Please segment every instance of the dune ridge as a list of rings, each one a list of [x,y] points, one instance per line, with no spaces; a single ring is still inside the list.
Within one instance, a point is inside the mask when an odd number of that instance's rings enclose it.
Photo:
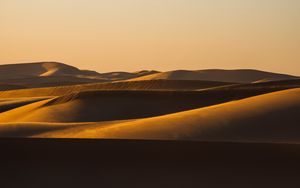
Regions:
[[[57,62],[36,62],[36,63],[14,64],[0,65],[0,79],[16,79],[32,77],[39,77],[39,76],[43,77],[48,76],[65,76],[70,75],[77,76],[81,75],[82,76],[95,76],[99,75],[95,72],[82,71],[75,67],[61,63]]]
[[[231,70],[213,69],[209,69],[205,70],[192,71],[186,70],[178,70],[158,73],[131,79],[131,81],[142,80],[164,79],[171,80],[200,80],[221,81],[225,82],[244,83],[249,83],[261,81],[265,80],[269,81],[273,81],[293,79],[299,79],[299,77],[283,74],[274,73],[256,70],[248,69]]]
[[[17,90],[7,91],[0,92],[0,98],[10,98],[11,96],[18,97],[29,97],[52,96],[59,96],[76,92],[84,91],[89,90],[194,90],[206,88],[219,86],[232,85],[233,83],[220,82],[206,81],[193,81],[171,80],[149,80],[145,81],[128,81],[105,83],[82,84],[78,85],[68,86],[63,86],[43,88],[34,88]]]
[[[107,83],[101,83],[85,84],[69,86],[48,87],[44,88],[35,88],[5,91],[0,92],[0,98],[11,98],[11,96],[18,97],[38,97],[55,96],[59,96],[76,92],[91,90],[170,90],[174,91],[179,90],[179,91],[192,90],[201,90],[206,89],[214,90],[220,92],[229,92],[234,93],[235,91],[238,96],[241,92],[245,93],[246,92],[251,93],[262,94],[270,92],[294,88],[300,87],[300,79],[295,79],[293,80],[274,81],[270,82],[256,83],[238,84],[222,82],[203,81],[173,80],[157,80],[135,81],[127,81]]]
[[[281,91],[249,98],[241,100],[193,110],[156,117],[142,119],[121,123],[116,123],[109,126],[91,129],[87,132],[83,131],[75,132],[76,128],[63,131],[51,132],[35,136],[40,137],[51,138],[56,137],[66,138],[70,137],[75,138],[103,138],[126,139],[147,139],[170,140],[179,140],[230,141],[265,142],[279,142],[300,143],[299,125],[300,119],[300,89],[290,89],[292,90]]]
[[[131,73],[123,72],[98,73],[94,71],[82,70],[62,63],[52,62],[6,65],[0,65],[0,89],[9,91],[0,91],[0,136],[33,137],[91,138],[180,140],[248,142],[277,142],[300,143],[299,129],[297,124],[300,120],[300,101],[300,79],[294,76],[248,69],[236,70],[225,70],[213,69],[194,71],[181,70],[165,72],[149,71],[145,70]]]
[[[225,94],[220,98],[218,93],[195,91],[151,91],[111,90],[91,90],[93,91],[75,92],[65,95],[44,100],[20,107],[0,114],[0,122],[83,122],[105,121],[116,120],[134,119],[138,118],[149,117],[171,113],[193,109],[225,102],[237,99],[236,96],[231,93]],[[247,97],[247,94],[239,96],[240,97]]]
[[[34,97],[30,98],[13,98],[4,100],[0,100],[0,113],[3,112],[14,109],[15,108],[22,107],[22,106],[36,102],[47,99],[48,98],[42,97]]]

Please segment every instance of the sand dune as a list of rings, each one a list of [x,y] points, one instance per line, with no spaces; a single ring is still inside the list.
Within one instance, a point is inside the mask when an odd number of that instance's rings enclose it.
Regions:
[[[223,95],[223,92],[227,93],[231,93],[231,95],[236,95],[238,100],[241,93],[248,96],[253,96],[258,94],[262,94],[274,91],[300,87],[300,79],[296,79],[292,80],[278,81],[258,83],[242,84],[235,84],[223,82],[201,81],[179,80],[156,80],[134,81],[127,81],[108,83],[101,83],[85,84],[69,86],[64,86],[44,88],[36,88],[7,91],[0,92],[0,98],[23,97],[36,97],[55,96],[59,96],[76,92],[91,90],[201,90],[210,88],[214,90],[220,94],[218,95]]]
[[[132,73],[128,72],[115,72],[103,73],[101,74],[97,72],[88,70],[81,70],[75,67],[65,64],[57,62],[38,62],[34,63],[12,64],[4,65],[0,65],[0,83],[13,84],[35,87],[40,87],[51,86],[68,85],[75,84],[101,82],[106,82],[118,80],[123,80],[153,74],[158,72],[156,71],[141,71]]]
[[[299,125],[300,119],[300,89],[289,90],[271,93],[238,101],[221,104],[204,108],[156,117],[137,120],[130,122],[116,123],[106,127],[95,127],[86,131],[81,131],[77,132],[75,128],[64,131],[60,131],[38,135],[38,137],[61,137],[66,138],[70,137],[81,138],[109,138],[148,139],[171,140],[190,140],[221,141],[270,142],[293,142],[300,143],[300,129]]]
[[[298,77],[255,70],[219,70],[215,69],[194,71],[179,70],[166,72],[150,71],[146,70],[135,72],[118,72],[98,73],[94,71],[86,70],[81,70],[75,67],[66,64],[55,62],[39,62],[35,63],[2,65],[0,65],[0,90],[7,90],[27,88],[33,88],[72,85],[78,85],[88,83],[93,83],[119,81],[140,81],[140,85],[136,84],[137,82],[132,83],[126,82],[122,84],[110,83],[101,86],[104,88],[118,88],[139,89],[143,88],[150,89],[173,89],[177,90],[188,89],[193,86],[197,86],[197,83],[192,83],[191,80],[198,80],[202,81],[204,85],[208,84],[203,81],[211,82],[212,85],[215,86],[227,83],[245,83],[260,82],[295,79]],[[154,80],[165,80],[160,82],[160,85]],[[186,80],[185,87],[182,80]],[[173,81],[174,83],[164,81],[166,80]],[[204,88],[200,86],[199,88],[192,88],[195,89],[199,89]],[[179,87],[176,87],[175,81]],[[93,90],[98,88],[89,88]],[[148,82],[144,84],[142,82]]]
[[[193,109],[229,101],[235,99],[235,96],[231,94],[226,95],[226,94],[221,97],[215,97],[220,94],[214,94],[210,92],[186,91],[111,91],[89,91],[77,93],[73,93],[52,99],[48,99],[8,111],[0,114],[0,122],[90,122],[101,121],[118,120],[133,119],[160,115]]]
[[[81,70],[75,67],[65,64],[57,62],[38,62],[36,63],[16,64],[4,65],[0,65],[0,83],[6,84],[5,90],[14,89],[12,86],[19,85],[16,89],[25,88],[31,88],[55,86],[71,85],[87,83],[121,81],[127,80],[130,81],[164,80],[190,80],[213,81],[217,82],[240,83],[265,82],[267,81],[286,80],[300,78],[293,76],[253,70],[222,70],[214,69],[194,71],[180,70],[166,72],[150,71],[146,70],[134,72],[118,72],[98,73],[94,71],[86,70]],[[7,86],[12,84],[11,88]]]
[[[48,99],[44,97],[34,97],[32,98],[14,98],[3,100],[5,99],[0,100],[0,113],[6,111],[16,108],[32,103],[43,100]]]
[[[274,73],[255,70],[246,69],[236,70],[227,70],[211,69],[206,70],[192,71],[184,70],[180,70],[165,72],[158,73],[140,77],[131,80],[131,81],[142,80],[154,80],[158,79],[179,80],[200,80],[221,81],[225,82],[244,83],[250,83],[264,80],[271,81],[294,79],[300,78],[294,76]]]
[[[231,70],[173,71],[160,73],[155,71],[143,71],[131,73],[123,72],[99,73],[86,70],[80,70],[74,67],[60,63],[52,62],[9,65],[0,65],[0,89],[9,89],[10,86],[13,90],[0,92],[0,136],[16,136],[82,138],[154,139],[167,140],[235,141],[240,142],[293,142],[300,143],[300,137],[298,125],[300,121],[300,89],[292,89],[300,87],[300,79],[289,75],[278,74],[254,70]],[[14,86],[30,87],[25,90]],[[134,78],[126,81],[122,79]],[[106,83],[92,83],[104,81]],[[70,84],[81,84],[70,86]],[[54,86],[61,85],[56,87],[45,87]]]
[[[158,73],[158,71],[151,70],[153,71],[144,70],[142,71],[132,72],[113,72],[103,73],[102,72],[101,77],[111,81],[123,80],[136,78],[139,77],[153,74]]]
[[[7,90],[29,88],[48,87],[53,86],[74,85],[79,84],[101,82],[107,82],[107,79],[101,78],[99,73],[93,71],[79,70],[78,68],[61,63],[55,62],[40,62],[38,63],[16,64],[4,65],[0,65],[0,90]]]
[[[0,79],[12,79],[33,77],[42,76],[42,77],[49,76],[65,76],[69,75],[78,76],[98,76],[97,72],[79,70],[78,68],[61,63],[55,62],[39,62],[35,63],[17,64],[0,65]]]
[[[51,87],[47,88],[25,89],[13,91],[0,92],[0,97],[5,98],[13,96],[16,97],[30,97],[51,96],[58,96],[68,94],[75,92],[90,90],[194,90],[207,88],[212,87],[228,85],[232,85],[232,83],[221,82],[205,81],[190,81],[168,80],[147,80],[145,81],[136,81],[122,82],[104,83],[84,84],[72,86]]]
[[[163,91],[129,90],[94,90],[82,92],[73,92],[53,89],[57,94],[70,93],[53,99],[46,100],[28,105],[0,114],[0,122],[51,122],[88,122],[132,119],[156,116],[204,107],[241,99],[287,88],[291,86],[297,87],[297,82],[293,80],[294,85],[290,83],[292,81],[278,82],[276,85],[271,85],[268,87],[267,83],[250,84],[242,85],[236,85],[220,87],[198,91]],[[27,90],[31,94],[37,94],[39,97],[45,95],[42,91],[49,92],[46,87],[45,89]],[[18,96],[17,94],[6,96]],[[279,83],[283,83],[281,86]]]
[[[100,83],[107,82],[106,80],[102,79],[94,79],[81,77],[69,76],[50,76],[48,77],[34,77],[18,79],[4,79],[0,81],[7,84],[16,85],[20,87],[16,88],[17,89],[21,89],[26,88],[30,89],[32,88],[51,87],[60,86],[77,85],[89,83]],[[12,90],[15,88],[12,88],[8,90]],[[0,87],[1,89],[1,84]]]

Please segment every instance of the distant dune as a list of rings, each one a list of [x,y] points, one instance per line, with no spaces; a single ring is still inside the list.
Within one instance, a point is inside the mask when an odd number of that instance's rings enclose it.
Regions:
[[[156,117],[136,120],[122,123],[113,123],[109,126],[89,129],[89,131],[82,130],[77,132],[76,128],[63,131],[52,132],[40,135],[37,137],[57,137],[96,138],[112,138],[145,139],[172,140],[194,140],[217,141],[272,142],[293,142],[300,143],[300,131],[299,127],[300,117],[300,89],[293,89],[289,90],[276,92],[246,99],[203,108]]]
[[[18,79],[12,79],[0,80],[3,83],[9,84],[12,86],[11,88],[7,87],[2,87],[0,84],[0,89],[3,88],[2,90],[12,90],[16,89],[33,88],[52,87],[56,86],[79,85],[89,83],[100,83],[107,82],[106,80],[98,79],[85,78],[73,76],[51,76],[47,77],[34,77]],[[16,87],[14,89],[13,85],[14,86]]]
[[[136,81],[105,83],[85,84],[73,86],[66,86],[43,88],[24,89],[0,92],[0,98],[4,99],[14,97],[14,98],[41,97],[53,97],[93,90],[106,91],[106,92],[113,91],[118,91],[122,98],[121,91],[127,91],[131,90],[133,94],[136,91],[203,91],[198,95],[202,95],[202,99],[209,101],[220,100],[222,97],[225,101],[232,100],[236,100],[261,94],[288,89],[300,87],[300,79],[296,80],[292,80],[245,84],[236,84],[220,82],[201,81],[177,80],[156,80]]]
[[[78,68],[61,63],[55,62],[39,62],[37,63],[13,64],[4,65],[0,65],[0,90],[7,90],[29,88],[48,87],[52,86],[75,85],[87,83],[103,82],[107,82],[107,79],[100,77],[100,74],[94,71],[80,70]]]
[[[131,81],[125,82],[127,81],[118,82],[102,83],[84,84],[73,86],[69,86],[53,87],[45,88],[27,89],[8,91],[4,92],[0,92],[0,98],[8,98],[12,96],[17,97],[28,97],[51,96],[59,96],[72,93],[74,92],[78,92],[90,90],[195,90],[208,88],[221,86],[232,85],[233,83],[220,82],[208,81],[201,81],[179,80],[147,80],[143,81]]]
[[[193,71],[183,70],[179,70],[159,73],[153,74],[146,76],[136,78],[130,80],[150,80],[157,79],[180,80],[201,80],[220,81],[224,82],[243,83],[249,83],[261,81],[265,80],[266,81],[274,81],[281,80],[296,79],[300,77],[298,77],[289,75],[281,74],[274,73],[248,69],[234,70],[227,70],[211,69],[206,70]]]
[[[0,65],[0,79],[14,79],[27,78],[41,76],[41,77],[52,76],[71,76],[69,75],[76,76],[98,76],[98,73],[90,71],[79,70],[78,68],[61,63],[55,62],[40,62],[36,63],[14,64]]]
[[[141,71],[133,72],[113,72],[103,73],[102,72],[101,77],[111,81],[115,81],[122,80],[131,79],[139,77],[153,74],[158,73],[159,73],[158,71],[154,71],[154,70],[151,71],[145,70]]]
[[[57,62],[38,62],[34,63],[12,64],[0,65],[0,83],[26,85],[34,87],[43,86],[42,87],[54,85],[52,86],[67,85],[86,83],[101,82],[107,82],[112,81],[129,79],[152,74],[159,72],[155,71],[149,71],[145,70],[132,73],[126,72],[110,72],[101,74],[97,72],[88,70],[81,70],[75,67],[65,64]]]
[[[180,70],[165,72],[160,72],[152,70],[145,70],[134,72],[116,72],[100,73],[88,70],[81,70],[75,67],[65,64],[57,62],[38,62],[36,63],[12,64],[0,65],[0,90],[10,90],[28,88],[34,88],[69,85],[79,85],[87,83],[94,83],[122,81],[139,81],[162,80],[170,80],[179,82],[184,80],[189,81],[205,81],[212,82],[235,83],[245,83],[268,82],[272,81],[296,79],[300,77],[288,75],[247,69],[237,70],[224,70],[214,69],[194,71]],[[164,89],[161,87],[153,86],[155,87],[147,86],[146,89]],[[174,82],[170,89],[182,89],[179,87],[174,87]],[[183,86],[182,82],[177,84],[181,85],[184,88],[190,86]],[[185,83],[191,85],[193,82]],[[165,89],[169,89],[167,85]],[[141,87],[134,86],[140,89]]]
[[[61,63],[51,62],[8,65],[0,65],[0,90],[8,90],[0,92],[0,136],[10,137],[81,138],[146,139],[171,140],[223,141],[240,142],[277,142],[300,143],[300,136],[298,126],[300,115],[300,78],[293,76],[253,70],[218,70],[186,71],[182,70],[166,72],[151,71],[98,73],[93,71],[83,70]]]

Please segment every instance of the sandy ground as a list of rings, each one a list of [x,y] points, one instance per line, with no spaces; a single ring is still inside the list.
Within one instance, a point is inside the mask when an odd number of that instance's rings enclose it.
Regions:
[[[262,144],[210,142],[154,141],[122,140],[106,140],[50,139],[0,139],[0,146],[2,151],[0,156],[1,174],[0,187],[22,187],[26,188],[39,187],[74,187],[148,187],[210,187],[247,188],[286,187],[291,188],[300,186],[299,177],[299,169],[300,146],[288,144]]]

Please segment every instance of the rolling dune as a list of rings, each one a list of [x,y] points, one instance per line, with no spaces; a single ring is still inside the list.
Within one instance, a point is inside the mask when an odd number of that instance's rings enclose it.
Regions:
[[[219,70],[185,71],[181,70],[168,72],[144,71],[130,73],[124,72],[98,73],[93,71],[81,70],[65,64],[53,62],[7,65],[0,65],[0,83],[4,83],[2,88],[11,86],[30,87],[25,89],[17,88],[13,90],[0,92],[0,136],[25,137],[33,137],[92,138],[142,139],[175,140],[227,141],[242,142],[293,142],[300,143],[300,137],[298,125],[300,121],[300,88],[300,80],[293,76],[253,70]],[[106,83],[92,83],[104,81]],[[80,84],[70,86],[69,84]],[[117,80],[113,82],[106,81]],[[130,78],[135,79],[124,80]]]
[[[260,83],[240,84],[236,84],[223,82],[201,81],[179,80],[156,80],[134,81],[127,81],[107,83],[101,83],[85,84],[69,86],[63,86],[43,88],[38,88],[24,89],[8,91],[4,91],[0,92],[0,98],[23,97],[36,97],[55,96],[59,96],[76,92],[91,90],[178,90],[182,91],[191,90],[201,90],[206,89],[214,90],[220,94],[218,95],[223,95],[223,93],[232,93],[232,95],[238,96],[242,93],[248,93],[247,96],[251,96],[276,91],[300,87],[300,79],[293,79],[295,80],[290,80],[267,82]]]
[[[32,98],[14,98],[3,100],[5,99],[0,100],[0,113],[6,111],[19,107],[32,103],[46,99],[48,98],[38,97],[34,97]]]
[[[73,76],[98,76],[98,73],[91,71],[80,70],[77,68],[72,66],[57,62],[39,62],[35,63],[17,64],[0,65],[0,79],[14,79],[27,78],[34,77],[63,76],[68,76],[66,75]]]
[[[225,95],[218,97],[218,93],[214,94],[210,92],[190,91],[111,91],[113,90],[106,91],[96,90],[69,94],[63,96],[45,100],[20,107],[0,114],[0,122],[84,122],[91,122],[117,120],[134,119],[148,117],[178,112],[226,102],[235,99],[235,96],[231,94]]]
[[[207,69],[207,70],[192,71],[184,70],[178,70],[158,73],[140,77],[131,80],[131,81],[142,80],[154,80],[158,79],[177,80],[199,80],[220,81],[226,82],[243,83],[250,83],[265,80],[269,81],[273,81],[293,79],[299,79],[299,77],[289,75],[273,73],[269,72],[248,69],[234,70]]]
[[[0,90],[8,90],[30,88],[46,87],[55,86],[74,85],[79,84],[90,83],[103,82],[107,82],[107,79],[101,78],[99,73],[93,71],[81,70],[75,67],[61,63],[55,62],[40,62],[36,63],[16,64],[0,65]]]
[[[129,72],[110,72],[101,74],[95,71],[85,70],[81,70],[77,68],[63,63],[55,62],[37,62],[35,63],[11,64],[4,65],[0,65],[0,83],[24,86],[24,88],[29,87],[40,87],[53,86],[70,85],[86,83],[105,82],[128,79],[158,73],[157,71],[140,71],[131,73]]]
[[[124,80],[131,79],[139,77],[153,74],[158,73],[158,71],[154,71],[142,70],[144,71],[130,72],[113,72],[103,73],[102,72],[101,77],[106,79],[112,81]]]
[[[228,85],[232,85],[233,83],[220,82],[206,81],[188,81],[182,80],[184,81],[176,80],[149,80],[145,81],[135,81],[121,82],[103,83],[85,84],[70,86],[53,87],[45,88],[38,88],[17,90],[0,92],[0,98],[10,98],[11,96],[18,97],[31,97],[52,96],[59,96],[67,94],[70,94],[74,92],[79,92],[89,90],[194,90],[207,88]]]
[[[300,89],[290,89],[292,90],[281,91],[232,102],[222,104],[199,109],[156,117],[136,120],[130,122],[118,123],[113,123],[109,126],[90,129],[87,131],[76,131],[76,128],[36,135],[38,137],[51,138],[91,138],[146,139],[171,140],[194,140],[217,141],[257,142],[293,142],[300,143],[300,129],[299,125],[300,119]]]
[[[20,89],[29,88],[27,89],[36,88],[49,87],[60,86],[77,85],[89,83],[100,83],[107,82],[106,80],[102,79],[95,79],[70,76],[50,76],[46,77],[34,77],[18,79],[11,79],[1,80],[1,82],[12,85],[18,86],[20,86],[14,89]],[[14,87],[6,89],[7,90],[12,90],[15,88],[12,88]],[[0,87],[1,89],[1,84]]]

